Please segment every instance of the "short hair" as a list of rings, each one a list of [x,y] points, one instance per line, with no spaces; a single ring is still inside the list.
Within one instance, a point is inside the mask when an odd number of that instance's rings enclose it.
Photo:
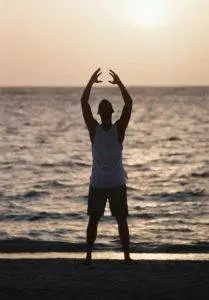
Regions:
[[[106,112],[113,113],[114,111],[114,110],[111,103],[106,99],[104,99],[99,103],[98,110],[98,114],[101,114],[101,112]]]

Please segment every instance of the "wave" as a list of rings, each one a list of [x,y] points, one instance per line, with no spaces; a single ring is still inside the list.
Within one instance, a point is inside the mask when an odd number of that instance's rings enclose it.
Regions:
[[[33,200],[38,199],[42,196],[51,194],[49,192],[43,191],[31,190],[23,194],[19,194],[11,196],[4,196],[5,199],[10,201],[17,200]]]
[[[75,167],[76,166],[87,167],[91,167],[91,164],[83,162],[74,162]]]
[[[183,152],[170,152],[172,153],[168,153],[167,156],[183,156],[190,157],[193,155],[191,153]]]
[[[151,168],[147,165],[145,164],[135,163],[137,164],[124,164],[124,167],[128,169],[129,168],[133,168],[138,170],[136,171],[150,171]]]
[[[57,166],[57,164],[53,163],[43,163],[39,165],[42,167],[44,167],[48,168]]]
[[[166,232],[192,232],[193,230],[192,229],[181,227],[183,228],[166,228]]]
[[[35,186],[40,188],[45,187],[68,187],[71,185],[63,183],[57,180],[48,180],[40,182],[41,184]]]
[[[142,252],[149,253],[209,253],[209,243],[199,242],[200,243],[192,244],[162,244],[162,245],[143,243],[145,244],[132,243],[130,247],[132,252],[138,253]]]
[[[52,167],[72,167],[75,165],[70,161],[63,161],[59,162],[48,162],[42,163],[38,166],[43,167],[49,168]]]
[[[0,162],[1,168],[2,169],[7,169],[12,168],[11,162],[7,161],[2,161]]]
[[[171,201],[188,200],[188,199],[191,200],[191,197],[204,196],[205,194],[205,189],[196,189],[192,191],[179,191],[172,193],[165,193],[167,192],[160,193],[156,193],[148,195],[147,196],[159,199],[163,199],[162,198],[165,200]]]
[[[204,171],[199,173],[195,172],[191,173],[191,176],[194,177],[200,177],[205,178],[209,177],[209,171]]]
[[[80,214],[76,213],[63,213],[45,212],[37,212],[39,213],[17,214],[13,213],[9,214],[4,214],[0,215],[0,221],[6,221],[10,220],[17,221],[39,221],[48,219],[57,220],[63,220],[82,219],[84,216]]]
[[[166,139],[168,141],[181,141],[181,138],[180,138],[176,136],[172,136]]]
[[[173,165],[184,164],[184,161],[183,160],[173,159],[168,160],[170,159],[162,159],[164,160],[160,160],[164,163]]]
[[[135,164],[124,164],[124,167],[134,167],[139,168],[143,167],[143,164],[137,163]]]
[[[32,240],[25,238],[13,238],[15,239],[1,240],[0,241],[0,252],[12,253],[23,252],[76,252],[82,252],[86,250],[86,245],[83,243],[76,244],[65,242],[54,241]]]
[[[177,223],[178,219],[179,218],[185,218],[185,220],[191,217],[188,214],[180,212],[174,213],[170,212],[172,213],[167,212],[163,213],[162,212],[156,213],[148,213],[144,212],[140,213],[134,213],[134,210],[141,210],[136,208],[133,208],[132,212],[130,212],[130,214],[129,218],[132,219],[138,219],[151,220],[155,221],[155,219],[158,223],[157,219],[167,218],[168,219],[172,218],[172,220],[176,220]],[[187,229],[185,230],[191,232],[193,230]],[[178,231],[178,230],[179,229],[174,229],[174,231]],[[168,229],[168,231],[172,231],[172,229]],[[180,231],[184,231],[184,227],[182,230],[179,230]],[[166,230],[167,232],[167,229]]]
[[[130,186],[127,186],[127,191],[138,191],[138,189]]]
[[[131,213],[130,215],[131,219],[134,218],[148,219],[146,220],[151,219],[156,219],[158,217],[162,217],[162,216],[161,214],[147,213],[141,213],[135,214]]]
[[[92,165],[86,162],[78,161],[60,161],[62,162],[57,162],[51,163],[53,162],[46,163],[48,162],[40,164],[41,167],[51,168],[52,167],[77,167],[75,166],[84,167],[88,167]]]
[[[12,213],[2,214],[0,217],[0,221],[7,221],[26,222],[24,221],[31,222],[47,220],[56,220],[65,221],[80,220],[86,218],[86,215],[78,213],[67,213],[45,212],[37,212],[39,213],[34,213],[18,214]],[[174,214],[170,213],[148,213],[144,212],[138,213],[134,213],[134,210],[139,210],[136,206],[130,214],[130,219],[134,219],[155,220],[159,218],[163,218],[178,217],[178,216],[183,217],[187,217],[185,214],[179,213]],[[103,216],[101,222],[105,222],[109,220],[109,216]]]
[[[40,191],[33,190],[26,192],[23,196],[23,198],[35,198],[39,197],[38,198],[42,195],[48,195],[49,193],[50,192]]]

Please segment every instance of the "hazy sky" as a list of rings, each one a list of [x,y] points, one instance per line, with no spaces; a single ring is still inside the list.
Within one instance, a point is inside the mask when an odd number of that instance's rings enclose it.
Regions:
[[[0,0],[0,85],[84,85],[93,71],[100,66],[105,72],[103,78],[108,85],[107,71],[109,67],[118,72],[121,77],[127,85],[209,85],[209,0],[89,0]]]

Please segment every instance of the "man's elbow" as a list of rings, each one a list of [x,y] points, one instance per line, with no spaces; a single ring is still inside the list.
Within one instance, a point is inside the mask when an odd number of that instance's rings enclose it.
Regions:
[[[125,106],[128,108],[132,108],[132,104],[133,104],[132,98],[131,98],[127,99],[127,101],[125,102]]]
[[[81,104],[82,108],[84,108],[88,105],[87,100],[86,102],[84,98],[81,98]]]
[[[124,102],[128,105],[132,105],[133,101],[131,97],[127,97],[126,101]]]

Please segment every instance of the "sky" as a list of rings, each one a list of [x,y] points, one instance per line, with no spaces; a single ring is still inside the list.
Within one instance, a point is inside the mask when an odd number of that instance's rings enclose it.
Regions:
[[[101,78],[103,81],[102,85],[108,85],[108,68],[112,69],[118,73],[124,83],[130,86],[136,86],[152,85],[156,86],[197,85],[209,85],[209,0],[88,0],[0,0],[0,86],[84,86],[94,70],[101,66],[103,73]]]

